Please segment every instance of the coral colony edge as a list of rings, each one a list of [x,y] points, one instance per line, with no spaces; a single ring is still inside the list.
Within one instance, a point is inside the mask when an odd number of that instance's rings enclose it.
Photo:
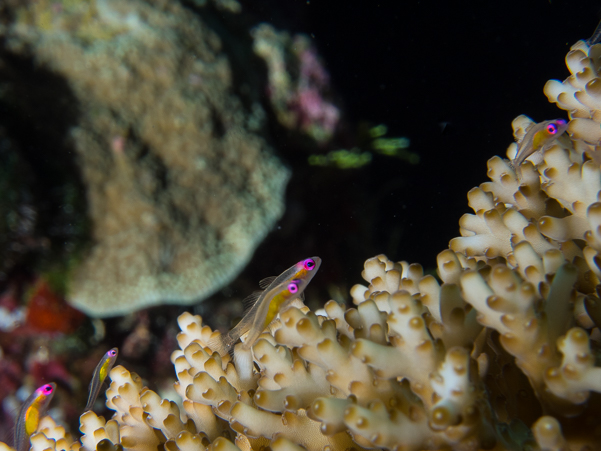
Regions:
[[[424,274],[420,264],[394,263],[382,255],[367,260],[362,274],[369,286],[354,286],[351,293],[356,307],[348,310],[331,300],[319,312],[293,307],[283,310],[252,348],[252,362],[236,367],[228,353],[222,356],[207,345],[219,334],[203,324],[201,317],[185,313],[179,317],[178,349],[172,355],[179,401],[167,400],[143,386],[141,379],[120,365],[112,369],[105,402],[115,413],[108,421],[91,411],[81,415],[81,440],[76,440],[49,417],[44,417],[30,440],[34,450],[117,450],[123,448],[138,451],[248,450],[269,447],[275,450],[334,450],[372,448],[408,450],[436,449],[469,450],[565,450],[600,449],[601,441],[601,368],[598,364],[601,339],[601,172],[598,146],[601,138],[601,47],[579,40],[565,58],[572,75],[563,82],[549,81],[544,90],[550,100],[569,113],[568,135],[555,139],[520,165],[520,178],[508,160],[495,156],[488,161],[488,175],[491,180],[468,192],[469,204],[476,214],[463,216],[460,221],[461,236],[450,241],[450,248],[438,254],[438,278]],[[514,135],[520,143],[534,123],[522,115],[513,121]],[[512,143],[506,157],[515,159],[518,145]]]

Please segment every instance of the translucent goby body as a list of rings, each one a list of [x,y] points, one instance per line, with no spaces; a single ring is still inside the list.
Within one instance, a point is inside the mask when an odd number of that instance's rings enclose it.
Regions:
[[[567,129],[568,125],[566,121],[562,119],[557,119],[540,122],[531,126],[523,138],[518,144],[518,149],[515,157],[511,163],[518,177],[521,178],[521,173],[519,166],[531,155],[538,151],[543,151],[551,147],[554,143]]]
[[[240,337],[248,333],[242,345],[242,350],[250,350],[260,335],[282,309],[286,307],[295,299],[300,298],[304,290],[320,267],[321,261],[320,257],[313,257],[300,261],[275,278],[264,279],[260,284],[264,291],[255,292],[244,300],[245,305],[250,307],[241,321],[229,332],[210,341],[209,347],[223,356],[232,351],[234,345]]]
[[[15,427],[14,444],[14,448],[18,451],[27,451],[30,447],[29,437],[37,430],[40,420],[44,415],[56,389],[56,383],[49,383],[38,388],[27,398],[20,410]]]
[[[107,351],[96,367],[89,387],[89,395],[87,404],[84,410],[84,413],[92,409],[95,402],[105,380],[113,366],[118,355],[118,348],[113,348]]]

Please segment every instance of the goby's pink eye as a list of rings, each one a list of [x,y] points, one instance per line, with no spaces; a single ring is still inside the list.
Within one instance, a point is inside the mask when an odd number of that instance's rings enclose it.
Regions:
[[[557,129],[556,125],[552,124],[548,124],[547,127],[547,132],[553,135],[557,133]]]
[[[309,271],[313,270],[315,267],[315,263],[313,259],[306,259],[304,262],[304,268]]]
[[[108,354],[111,358],[112,357],[116,356],[116,351],[112,349],[109,352],[108,350]]]
[[[53,388],[52,385],[48,384],[46,384],[40,388],[40,391],[45,395],[49,395],[53,392]]]
[[[298,286],[296,281],[294,281],[288,284],[288,289],[290,293],[294,294],[298,292]]]

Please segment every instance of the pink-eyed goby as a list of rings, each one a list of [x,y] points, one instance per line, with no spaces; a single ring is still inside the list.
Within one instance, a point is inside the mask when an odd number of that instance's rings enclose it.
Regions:
[[[104,382],[110,371],[114,365],[118,355],[118,348],[113,348],[106,352],[96,367],[89,387],[89,395],[87,404],[84,410],[84,413],[92,409],[95,402]]]
[[[30,443],[29,438],[37,429],[41,419],[45,414],[49,404],[56,390],[56,383],[49,383],[37,388],[25,401],[20,410],[15,427],[14,446],[17,451],[27,451],[30,447]]]
[[[303,292],[318,270],[322,260],[318,257],[312,257],[300,261],[278,276],[265,279],[260,282],[260,287],[265,290],[253,293],[243,301],[249,309],[242,319],[232,330],[216,339],[211,340],[209,347],[223,355],[232,351],[234,345],[240,337],[246,334],[241,350],[249,351],[260,335],[274,319],[280,311],[289,306],[295,299],[302,298]]]

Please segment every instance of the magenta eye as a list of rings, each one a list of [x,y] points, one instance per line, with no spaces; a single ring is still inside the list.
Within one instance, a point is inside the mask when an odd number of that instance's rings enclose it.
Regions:
[[[552,134],[553,135],[557,133],[557,127],[553,124],[549,124],[548,126],[547,124],[547,129],[548,133]]]
[[[109,352],[108,350],[108,354],[111,358],[112,357],[116,356],[116,351],[114,350],[110,350]]]
[[[314,260],[310,259],[308,259],[304,261],[304,268],[309,271],[313,270],[315,268],[315,264]]]
[[[41,390],[44,395],[48,395],[52,393],[53,389],[51,385],[49,384],[47,384],[43,386],[42,385]]]
[[[298,287],[296,282],[292,282],[288,285],[288,289],[290,293],[294,294],[298,292]]]

